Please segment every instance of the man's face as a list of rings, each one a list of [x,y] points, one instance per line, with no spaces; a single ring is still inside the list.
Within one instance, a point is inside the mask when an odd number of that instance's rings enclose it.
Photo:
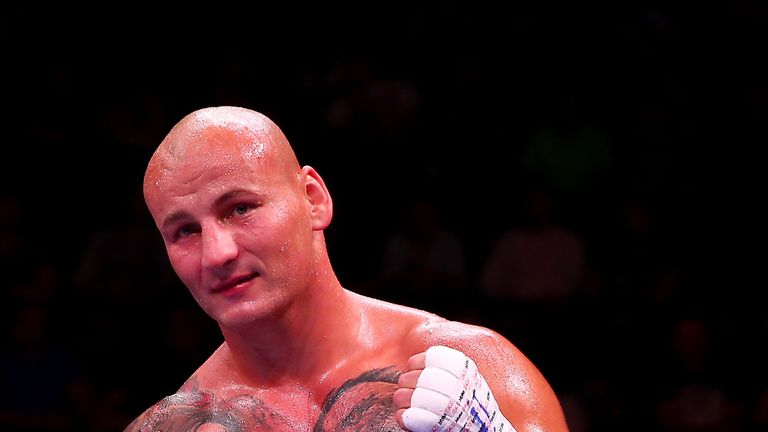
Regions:
[[[287,168],[269,148],[269,144],[257,143],[258,138],[220,128],[206,131],[205,138],[187,147],[183,157],[165,159],[150,166],[145,189],[147,204],[162,235],[173,268],[203,309],[223,326],[234,326],[269,316],[281,310],[308,281],[313,261],[312,229],[300,171]]]

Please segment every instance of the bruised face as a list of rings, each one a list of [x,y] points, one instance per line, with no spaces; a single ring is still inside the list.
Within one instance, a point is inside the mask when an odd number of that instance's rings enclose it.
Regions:
[[[151,160],[145,177],[144,192],[148,207],[163,237],[169,259],[175,271],[203,309],[221,324],[235,326],[277,313],[284,308],[309,284],[316,261],[314,233],[321,228],[312,217],[313,207],[307,193],[307,184],[322,183],[310,167],[300,168],[282,133],[266,119],[246,113],[213,112],[184,120],[171,131]]]

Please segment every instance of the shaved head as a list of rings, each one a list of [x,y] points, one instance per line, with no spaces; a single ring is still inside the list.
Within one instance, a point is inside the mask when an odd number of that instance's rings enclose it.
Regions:
[[[261,113],[244,108],[228,106],[202,108],[186,116],[175,125],[160,144],[149,161],[144,180],[144,195],[153,185],[159,187],[161,182],[169,173],[173,173],[179,165],[183,165],[193,161],[215,160],[212,155],[227,152],[232,159],[238,159],[247,164],[255,164],[274,163],[278,171],[287,176],[291,176],[299,171],[300,167],[293,151],[285,135],[273,121]],[[202,163],[201,167],[205,168],[206,164]]]

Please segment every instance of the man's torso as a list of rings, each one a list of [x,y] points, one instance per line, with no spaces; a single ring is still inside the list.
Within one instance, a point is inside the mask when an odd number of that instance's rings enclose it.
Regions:
[[[135,425],[139,431],[192,431],[199,430],[239,432],[262,431],[305,432],[346,431],[402,431],[395,420],[392,398],[400,372],[392,366],[367,371],[347,381],[327,394],[320,405],[315,403],[310,395],[300,392],[284,394],[244,390],[227,391],[226,395],[206,390],[197,390],[193,380],[180,392],[165,398]]]

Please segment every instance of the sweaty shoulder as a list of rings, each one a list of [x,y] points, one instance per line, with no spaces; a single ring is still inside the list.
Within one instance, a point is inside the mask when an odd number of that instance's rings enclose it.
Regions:
[[[436,314],[415,308],[359,295],[352,293],[365,308],[367,317],[380,329],[397,333],[397,337],[402,338],[401,342],[410,350],[423,350],[433,345],[445,345],[466,352],[483,347],[502,346],[507,349],[516,349],[504,337],[492,330],[484,327],[450,320]]]
[[[382,342],[386,345],[397,343],[398,348],[405,353],[414,353],[426,348],[425,341],[421,335],[423,329],[449,322],[444,318],[432,313],[411,307],[393,303],[349,292],[364,309],[368,327],[370,328],[375,340]]]
[[[553,389],[542,373],[526,356],[523,352],[504,336],[489,328],[455,321],[443,320],[427,320],[413,330],[410,337],[427,347],[434,345],[444,345],[461,351],[476,363],[480,372],[489,384],[504,415],[518,431],[568,431],[560,403]]]
[[[382,325],[376,327],[387,329],[388,336],[380,339],[396,347],[395,351],[401,358],[421,353],[432,345],[443,345],[459,350],[474,361],[493,392],[501,410],[517,431],[568,431],[560,403],[553,389],[542,373],[526,356],[522,351],[503,335],[489,328],[462,322],[449,320],[434,314],[404,306],[368,299],[366,303],[370,306],[369,315]]]

